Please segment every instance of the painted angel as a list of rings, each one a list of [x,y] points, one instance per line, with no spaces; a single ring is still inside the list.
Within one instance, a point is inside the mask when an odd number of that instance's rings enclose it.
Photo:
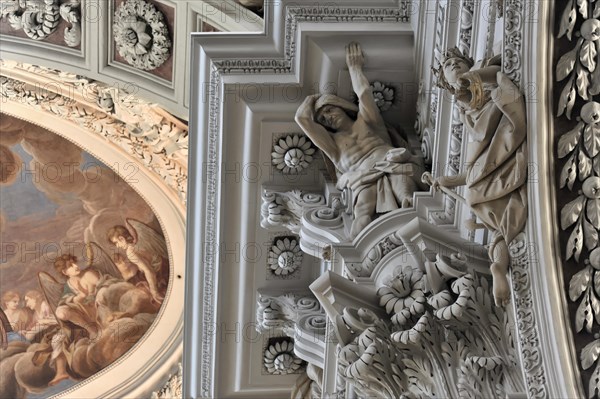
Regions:
[[[527,216],[527,199],[525,182],[527,177],[526,119],[524,98],[518,87],[501,71],[499,56],[476,63],[458,49],[454,48],[447,51],[440,61],[441,68],[433,70],[438,78],[438,85],[455,96],[469,140],[463,173],[457,176],[444,176],[428,182],[436,189],[442,189],[451,196],[457,195],[448,188],[466,186],[464,200],[482,223],[471,223],[471,228],[487,228],[493,234],[489,249],[495,301],[497,305],[506,305],[510,297],[510,287],[506,276],[509,265],[508,245],[524,228]]]
[[[168,280],[168,252],[165,239],[162,235],[149,226],[144,223],[134,219],[126,219],[127,227],[120,225],[114,226],[107,231],[107,238],[109,243],[124,251],[129,262],[137,267],[144,276],[153,299],[158,303],[162,303]],[[124,271],[124,267],[119,267]],[[125,273],[122,277],[126,278]]]
[[[54,267],[59,274],[66,277],[66,282],[62,283],[46,272],[40,272],[38,275],[40,287],[52,312],[60,324],[60,331],[54,335],[51,342],[52,350],[50,364],[55,366],[56,372],[55,377],[50,381],[49,386],[54,385],[65,379],[70,378],[67,370],[72,360],[73,344],[79,339],[87,336],[93,340],[101,334],[101,327],[97,320],[97,312],[96,295],[98,290],[107,279],[115,279],[121,277],[118,270],[113,264],[104,261],[107,256],[101,258],[89,256],[88,267],[83,270],[79,267],[77,257],[70,254],[65,254],[55,258]],[[96,244],[88,245],[88,254],[95,252],[103,252]]]

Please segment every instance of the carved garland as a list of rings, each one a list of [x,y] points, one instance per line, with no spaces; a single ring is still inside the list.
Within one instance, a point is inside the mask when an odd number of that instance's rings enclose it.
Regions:
[[[11,27],[16,30],[23,29],[24,33],[31,39],[36,40],[44,40],[57,30],[61,18],[72,25],[69,27],[65,28],[64,35],[65,44],[70,47],[78,47],[81,41],[81,5],[79,0],[70,0],[65,2],[59,6],[59,0],[45,0],[41,3],[32,2],[32,1],[25,2],[15,0],[11,1],[5,1],[1,6],[1,14],[2,18],[6,18]]]
[[[3,100],[23,104],[35,110],[52,114],[77,124],[87,131],[101,136],[117,145],[159,176],[177,195],[181,202],[185,204],[187,193],[187,173],[188,131],[186,126],[152,104],[144,102],[114,88],[76,75],[26,64],[11,64],[2,60],[2,70],[0,74],[0,95]],[[11,77],[11,70],[19,71],[20,76],[27,72],[31,77],[31,84]],[[57,93],[51,90],[55,87],[60,87]],[[49,80],[58,84],[48,84]]]
[[[558,82],[566,81],[560,92],[557,115],[578,122],[570,130],[561,132],[557,149],[557,158],[566,159],[559,176],[559,185],[571,198],[574,191],[578,195],[562,207],[560,214],[561,230],[570,231],[565,250],[565,260],[574,259],[580,269],[570,280],[568,289],[570,301],[579,302],[574,318],[576,333],[584,331],[590,335],[595,331],[595,325],[600,323],[600,242],[599,238],[600,218],[600,103],[594,101],[600,93],[600,58],[600,1],[576,1],[571,0],[557,17],[561,19],[557,38],[566,37],[573,48],[559,58],[556,68],[556,78]],[[594,339],[580,350],[581,369],[588,370],[595,364],[595,369],[589,378],[588,389],[589,397],[600,394],[600,341],[595,333]],[[578,32],[573,35],[576,25],[580,22]],[[575,108],[576,101],[585,105]]]
[[[172,45],[164,16],[154,5],[142,0],[128,0],[115,11],[113,29],[114,39],[119,53],[130,65],[143,70],[153,70],[165,63],[169,58]]]

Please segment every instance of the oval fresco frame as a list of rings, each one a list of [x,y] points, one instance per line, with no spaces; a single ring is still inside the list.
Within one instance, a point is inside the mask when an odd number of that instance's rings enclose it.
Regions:
[[[107,166],[134,162],[139,166],[137,182],[127,182],[144,200],[155,214],[161,226],[169,251],[170,273],[168,290],[161,308],[156,318],[147,332],[129,351],[104,369],[52,398],[72,397],[85,398],[133,397],[148,397],[165,384],[170,375],[176,373],[182,356],[183,310],[184,306],[185,238],[185,207],[164,181],[153,172],[146,168],[143,162],[97,134],[48,112],[38,111],[33,114],[30,107],[19,102],[4,101],[1,112],[41,127],[68,140],[83,150],[88,152]],[[107,384],[91,384],[100,380],[111,381]],[[125,178],[121,172],[111,168],[120,178]],[[98,387],[105,387],[104,392],[98,392]],[[167,330],[160,326],[169,326]]]

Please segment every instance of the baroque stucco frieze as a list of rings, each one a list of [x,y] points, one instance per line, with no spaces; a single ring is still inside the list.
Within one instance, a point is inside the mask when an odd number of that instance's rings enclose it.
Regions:
[[[153,171],[174,193],[182,204],[186,202],[187,180],[187,169],[188,135],[187,126],[157,106],[137,98],[115,88],[72,74],[65,73],[46,68],[3,61],[1,67],[1,94],[4,101],[22,105],[36,111],[58,116],[79,126],[91,134],[100,135],[125,151],[146,167]]]

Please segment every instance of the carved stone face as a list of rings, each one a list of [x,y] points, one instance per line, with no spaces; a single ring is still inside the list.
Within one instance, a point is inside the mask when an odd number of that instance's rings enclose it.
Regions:
[[[334,130],[338,130],[345,124],[352,121],[351,119],[342,108],[336,106],[330,105],[324,105],[318,112],[316,116],[317,122],[324,126],[325,126]]]
[[[454,57],[446,60],[443,65],[443,69],[444,75],[448,83],[452,85],[455,85],[461,75],[469,71],[469,67],[465,61],[460,58]]]

